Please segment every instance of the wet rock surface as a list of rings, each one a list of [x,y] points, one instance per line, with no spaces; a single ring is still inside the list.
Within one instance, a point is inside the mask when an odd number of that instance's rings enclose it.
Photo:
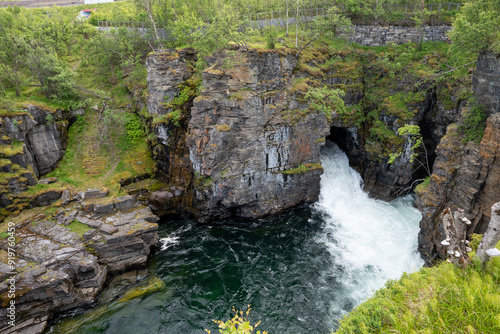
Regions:
[[[145,266],[152,247],[158,244],[158,218],[152,213],[150,208],[137,204],[131,195],[112,200],[113,211],[105,214],[95,211],[85,212],[77,208],[82,205],[77,203],[75,208],[59,209],[55,214],[47,216],[43,214],[18,223],[16,227],[15,269],[11,271],[6,259],[2,256],[0,267],[0,275],[4,278],[14,278],[16,283],[16,330],[10,329],[5,321],[0,324],[0,332],[5,333],[41,333],[53,314],[90,305],[102,289],[106,281],[118,274]],[[5,319],[10,299],[8,281],[3,280],[0,284],[0,294],[2,305],[0,316]],[[0,240],[0,250],[8,251],[7,238]]]

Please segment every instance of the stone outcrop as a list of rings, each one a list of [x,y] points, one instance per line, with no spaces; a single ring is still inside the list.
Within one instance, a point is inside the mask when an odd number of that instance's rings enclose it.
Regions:
[[[67,116],[60,110],[53,111],[30,105],[25,111],[12,116],[3,116],[1,120],[1,131],[2,139],[12,142],[18,141],[22,147],[17,154],[7,156],[5,153],[2,158],[10,159],[13,164],[17,164],[23,168],[31,167],[35,177],[46,174],[55,168],[63,155],[66,143],[66,134],[68,125]]]
[[[261,54],[252,52],[236,54],[235,58],[209,58],[210,67],[203,72],[203,91],[194,101],[189,124],[187,144],[189,148],[190,158],[195,174],[195,201],[200,217],[227,217],[233,214],[243,217],[255,218],[279,212],[303,202],[314,202],[319,194],[319,180],[323,169],[314,167],[320,162],[320,148],[329,130],[325,115],[320,113],[311,113],[294,123],[286,119],[287,111],[299,108],[299,102],[287,96],[286,87],[295,66],[296,58],[276,53]],[[230,68],[224,68],[224,62],[235,62]]]
[[[94,211],[89,211],[89,206],[76,204],[49,216],[42,214],[17,223],[16,228],[15,262],[12,271],[7,260],[8,238],[0,239],[0,274],[2,278],[0,285],[0,297],[2,304],[1,317],[7,320],[6,307],[10,304],[9,291],[9,279],[15,279],[16,328],[9,327],[6,321],[0,323],[0,332],[5,333],[41,333],[53,314],[90,305],[102,289],[105,282],[114,275],[145,266],[151,247],[158,244],[158,219],[149,208],[136,204],[132,197],[126,196],[110,202],[114,208],[112,212],[104,214]]]
[[[146,65],[149,70],[148,75],[148,84],[149,94],[147,104],[149,112],[153,114],[164,114],[168,111],[163,105],[173,99],[179,94],[181,85],[191,76],[191,70],[189,69],[188,62],[196,59],[196,55],[193,49],[183,49],[185,50],[157,53],[147,59]]]
[[[486,107],[486,110],[489,115],[500,112],[500,56],[490,52],[484,52],[479,55],[477,65],[476,74],[473,78],[473,87],[477,103]]]
[[[464,106],[459,122],[448,126],[447,133],[437,148],[437,156],[429,186],[417,194],[417,204],[423,215],[419,237],[419,250],[425,260],[429,264],[436,260],[445,258],[445,250],[440,243],[445,237],[440,218],[442,211],[449,207],[453,209],[460,208],[465,210],[465,217],[472,221],[472,225],[467,229],[467,234],[482,233],[486,230],[490,219],[492,205],[500,200],[500,190],[498,186],[500,178],[500,113],[496,112],[497,94],[490,88],[500,85],[500,62],[498,58],[492,55],[482,54],[479,59],[474,81],[476,100],[487,107],[489,115],[483,137],[479,145],[472,142],[466,144],[462,143],[463,135],[460,130],[461,121],[469,111],[469,106]]]
[[[255,218],[280,212],[301,203],[315,201],[319,193],[319,182],[322,169],[320,165],[320,149],[329,130],[325,115],[320,113],[299,112],[307,109],[307,104],[297,100],[287,92],[296,62],[295,57],[283,53],[250,51],[221,54],[207,58],[210,67],[202,73],[202,90],[189,107],[184,132],[168,124],[156,125],[155,131],[165,153],[160,162],[169,178],[169,183],[185,189],[190,194],[189,206],[200,221],[236,216]],[[183,70],[183,65],[177,65],[185,56],[179,52],[172,61],[173,76],[156,64],[169,58],[163,54],[150,56],[148,71],[149,82],[156,86],[166,88],[162,96],[168,101],[174,98],[171,87],[178,87],[180,79],[187,77],[177,72]],[[160,197],[169,200],[176,194],[170,192],[158,192],[155,196],[156,206],[161,206]],[[153,97],[148,103],[155,104],[163,97]],[[150,112],[158,112],[159,107],[150,107]],[[186,145],[175,152],[180,143]],[[162,79],[169,81],[159,85]]]
[[[0,119],[0,133],[1,137],[0,146],[0,207],[5,209],[1,217],[25,207],[42,205],[48,200],[57,200],[61,195],[60,191],[58,196],[44,194],[44,198],[26,200],[26,196],[18,195],[26,190],[28,186],[32,186],[36,184],[39,177],[55,169],[58,162],[62,159],[66,145],[69,115],[59,110],[50,110],[40,107],[29,105],[24,111],[3,113]]]

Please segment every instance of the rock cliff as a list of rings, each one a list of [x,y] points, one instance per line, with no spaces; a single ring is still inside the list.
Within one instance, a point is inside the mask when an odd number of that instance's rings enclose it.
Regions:
[[[301,113],[297,109],[306,109],[307,105],[296,100],[287,92],[296,62],[295,57],[283,53],[250,51],[246,52],[232,52],[207,58],[208,68],[202,72],[201,92],[193,99],[186,122],[187,129],[183,132],[170,124],[156,125],[158,141],[166,147],[173,147],[162,160],[170,162],[168,170],[170,182],[192,190],[192,210],[200,221],[233,216],[256,218],[280,212],[301,203],[315,201],[319,193],[319,181],[322,170],[320,164],[320,149],[330,128],[323,113]],[[169,59],[162,54],[150,56],[149,78],[151,83],[157,82],[157,77],[163,75],[164,87],[178,86],[183,75],[167,76],[162,73],[159,59]],[[177,170],[184,169],[184,174],[191,174],[191,185],[170,165],[173,160],[178,161]],[[178,58],[171,62],[170,72],[186,70],[186,66],[178,66]],[[175,152],[175,144],[184,139],[185,149]],[[163,93],[167,102],[174,100],[167,88]],[[154,104],[159,98],[152,97],[149,102]],[[157,112],[158,108],[153,106],[149,112]],[[180,151],[189,156],[177,156]],[[179,53],[174,57],[183,58],[183,54]],[[170,137],[171,132],[178,137]]]
[[[207,68],[201,73],[195,70],[196,55],[190,50],[174,50],[149,55],[147,64],[150,93],[148,104],[152,127],[156,137],[153,143],[155,158],[168,183],[173,186],[173,191],[162,191],[152,194],[150,202],[161,213],[173,212],[180,208],[194,214],[200,221],[237,216],[255,218],[276,213],[301,203],[310,203],[317,199],[322,169],[320,165],[320,149],[326,139],[335,141],[348,155],[352,166],[361,173],[365,181],[365,188],[374,197],[389,199],[411,189],[412,182],[419,177],[418,164],[410,161],[413,152],[409,141],[395,134],[404,123],[425,126],[425,141],[432,147],[442,138],[448,119],[431,114],[442,105],[435,91],[423,87],[415,92],[409,91],[406,86],[387,75],[388,70],[376,64],[378,60],[371,54],[331,54],[325,50],[314,50],[297,60],[294,50],[265,50],[255,49],[247,52],[229,50],[206,58]],[[344,103],[355,111],[347,115],[333,114],[328,122],[325,115],[317,111],[305,97],[307,91],[324,85],[340,88],[345,91]],[[403,152],[394,164],[388,164],[387,152],[397,149]],[[436,119],[445,124],[434,128],[424,125]],[[413,87],[415,81],[404,73],[396,73],[409,82],[408,86]],[[456,113],[456,105],[448,116],[453,119]]]
[[[31,105],[20,111],[3,113],[0,117],[0,166],[1,170],[0,177],[0,208],[3,208],[1,218],[11,213],[30,206],[44,205],[61,197],[61,192],[56,193],[44,194],[40,198],[28,199],[22,194],[28,187],[36,184],[39,177],[55,169],[58,163],[63,157],[67,139],[67,132],[70,115],[60,110],[53,110]]]
[[[445,237],[440,218],[443,211],[449,207],[453,209],[460,208],[465,210],[465,216],[474,223],[468,229],[467,234],[482,233],[486,230],[490,218],[491,206],[500,199],[500,192],[499,188],[500,172],[499,158],[500,154],[500,115],[498,107],[500,98],[498,91],[500,84],[500,58],[490,53],[484,53],[479,56],[476,72],[473,79],[475,99],[478,103],[486,107],[488,117],[484,134],[479,144],[473,142],[463,143],[463,132],[460,128],[473,105],[463,106],[460,114],[456,121],[448,126],[446,134],[437,148],[437,156],[434,166],[429,186],[417,194],[417,204],[423,215],[419,237],[419,250],[425,260],[429,264],[438,259],[446,258],[445,249],[440,243]]]

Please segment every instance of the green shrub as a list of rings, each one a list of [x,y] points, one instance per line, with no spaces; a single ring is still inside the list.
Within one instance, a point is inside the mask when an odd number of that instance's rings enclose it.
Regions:
[[[487,115],[484,106],[480,105],[476,103],[475,99],[471,99],[471,105],[468,113],[463,123],[460,128],[460,131],[464,133],[464,137],[462,141],[464,144],[472,141],[478,144],[481,140],[483,136],[486,125]]]
[[[234,317],[230,319],[225,322],[218,320],[212,320],[218,325],[220,334],[253,334],[251,333],[260,334],[267,334],[267,332],[258,330],[259,331],[254,332],[255,328],[260,324],[260,321],[254,325],[251,325],[248,317],[250,310],[250,306],[248,306],[247,312],[237,311],[233,306]],[[209,330],[204,330],[209,334],[212,332]]]
[[[266,48],[270,49],[274,49],[277,43],[278,35],[278,31],[276,28],[272,27],[266,29],[265,34],[266,44]]]
[[[419,194],[423,192],[430,184],[430,176],[427,176],[421,183],[417,185],[415,189],[415,193]]]

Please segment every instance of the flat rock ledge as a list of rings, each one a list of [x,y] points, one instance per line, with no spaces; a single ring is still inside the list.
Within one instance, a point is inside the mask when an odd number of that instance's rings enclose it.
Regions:
[[[99,206],[80,203],[74,208],[60,209],[50,217],[42,214],[16,224],[15,267],[13,272],[8,264],[8,238],[0,239],[0,298],[1,304],[0,319],[8,319],[7,307],[11,304],[9,296],[12,279],[15,278],[15,327],[10,326],[6,321],[0,321],[0,332],[6,334],[33,334],[42,333],[48,321],[54,314],[92,304],[106,281],[119,274],[145,266],[149,256],[151,247],[158,244],[158,217],[151,212],[150,208],[138,204],[132,196],[126,196],[110,201],[108,210],[99,210]]]

